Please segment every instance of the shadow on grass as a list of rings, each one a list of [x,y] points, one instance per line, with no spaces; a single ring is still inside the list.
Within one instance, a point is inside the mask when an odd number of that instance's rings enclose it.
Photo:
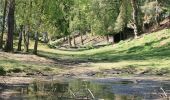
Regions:
[[[142,60],[155,59],[160,60],[164,58],[169,58],[170,60],[170,47],[168,46],[169,47],[162,48],[148,49],[150,50],[142,51],[143,50],[139,47],[138,49],[140,50],[138,52],[130,53],[123,53],[115,54],[111,52],[104,53],[95,55],[94,54],[91,58],[90,56],[91,60],[93,60],[95,62],[113,62],[128,61]]]
[[[38,56],[47,58],[53,60],[55,63],[56,64],[67,66],[71,66],[69,65],[74,66],[79,65],[81,63],[86,63],[86,59],[85,61],[86,57],[85,59],[80,59],[80,57],[73,55],[69,54],[71,55],[67,55],[54,53],[42,51],[38,51]]]
[[[158,48],[152,46],[156,43],[159,43],[164,40],[168,38],[169,37],[164,37],[160,39],[159,40],[146,43],[142,46],[137,46],[130,48],[127,50],[121,51],[117,50],[111,50],[106,52],[102,52],[89,55],[85,54],[65,54],[53,53],[49,52],[41,51],[38,52],[38,56],[44,57],[47,58],[54,60],[57,64],[68,65],[78,65],[82,63],[95,62],[99,62],[103,63],[112,62],[131,61],[135,61],[146,60],[152,59],[159,60],[166,58],[166,59],[170,59],[170,43],[168,43],[164,46]]]
[[[71,48],[63,46],[61,47],[57,47],[56,49],[63,51],[71,51],[71,52],[84,51],[94,49],[98,49],[98,48],[107,46],[111,45],[111,43],[109,44],[97,45],[89,46],[75,47],[69,47]],[[55,48],[54,47],[54,49],[55,49]]]
[[[166,58],[170,59],[170,48],[168,45],[165,49],[165,47],[152,49],[152,50],[137,52],[139,53],[124,53],[116,54],[113,52],[108,52],[99,54],[89,55],[91,56],[85,55],[65,55],[53,53],[41,51],[40,50],[38,56],[44,57],[47,58],[54,60],[57,64],[68,65],[78,65],[82,63],[95,62],[107,63],[108,62],[113,62],[130,61],[135,61],[146,60],[153,59],[160,60],[164,58]]]

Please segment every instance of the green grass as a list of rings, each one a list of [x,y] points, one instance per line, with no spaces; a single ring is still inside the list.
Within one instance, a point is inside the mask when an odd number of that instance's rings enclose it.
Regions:
[[[30,72],[37,71],[55,73],[53,74],[60,73],[66,73],[70,72],[75,73],[80,72],[78,73],[83,73],[90,70],[91,71],[103,71],[107,69],[126,69],[133,68],[136,72],[133,73],[139,73],[147,71],[151,74],[161,75],[162,73],[165,74],[170,74],[170,29],[166,29],[161,31],[149,34],[145,34],[141,36],[137,39],[131,39],[123,41],[120,42],[114,45],[105,46],[100,48],[87,50],[75,51],[64,50],[50,49],[47,45],[40,43],[38,49],[38,56],[44,57],[47,58],[52,59],[59,64],[52,65],[54,64],[48,64],[34,63],[32,62],[28,63],[20,61],[13,59],[9,59],[1,58],[0,61],[0,66],[4,66],[5,70],[8,72],[13,71],[11,72],[16,72],[20,71],[25,72]],[[31,46],[30,49],[33,49],[33,42],[31,42]]]
[[[20,61],[12,59],[13,60],[9,59],[4,60],[0,59],[0,65],[6,72],[11,73],[32,73],[43,72],[47,71],[46,72],[50,71],[51,74],[56,73],[59,71],[60,71],[60,69],[51,65],[45,64],[39,64],[31,62],[27,63],[29,62],[24,61]]]
[[[122,41],[120,43],[103,47],[96,49],[87,50],[83,51],[66,51],[50,49],[43,49],[45,48],[40,49],[39,55],[46,57],[57,59],[58,58],[67,59],[71,59],[74,61],[87,61],[92,62],[87,66],[91,66],[92,68],[97,70],[106,69],[118,68],[119,69],[124,68],[128,66],[134,66],[137,70],[139,72],[150,70],[151,73],[159,73],[163,70],[167,69],[166,73],[170,73],[170,46],[170,29],[166,29],[161,31],[149,34],[145,34],[141,36],[137,39]]]

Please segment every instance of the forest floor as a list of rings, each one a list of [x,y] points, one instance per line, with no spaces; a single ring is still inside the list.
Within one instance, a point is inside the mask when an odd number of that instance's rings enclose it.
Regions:
[[[131,39],[123,41],[113,45],[105,46],[100,48],[85,50],[78,51],[50,49],[47,45],[41,44],[40,43],[39,48],[38,55],[27,54],[13,53],[15,54],[9,53],[0,52],[0,67],[3,67],[6,72],[7,72],[6,76],[24,77],[45,76],[54,76],[71,77],[82,76],[105,77],[119,76],[142,75],[170,76],[170,35],[170,29],[165,29],[158,32],[147,34],[142,34],[139,38],[131,40]]]

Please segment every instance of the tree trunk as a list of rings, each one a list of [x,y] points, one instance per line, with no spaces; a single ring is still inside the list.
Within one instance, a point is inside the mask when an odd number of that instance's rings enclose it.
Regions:
[[[22,39],[23,27],[24,26],[21,26],[19,36],[18,47],[18,51],[21,51]]]
[[[44,43],[48,43],[49,39],[48,38],[48,33],[46,32],[41,33],[43,34],[43,41]]]
[[[6,18],[7,4],[7,0],[5,0],[5,4],[4,8],[3,17],[2,28],[2,32],[0,38],[0,49],[4,48],[3,47],[3,37],[5,29],[5,25],[6,21],[5,18]]]
[[[132,15],[133,19],[133,25],[135,38],[137,38],[138,34],[138,28],[139,30],[138,26],[138,22],[137,9],[137,2],[136,4],[137,0],[131,0],[131,3],[133,11]]]
[[[72,47],[71,40],[71,38],[69,34],[68,37],[68,41],[69,47]]]
[[[109,35],[106,35],[106,38],[108,44],[109,42]]]
[[[29,36],[28,27],[25,26],[24,30],[23,34],[24,32],[23,37],[24,35],[24,52],[29,52]]]
[[[76,47],[76,43],[75,36],[73,36],[73,41],[74,47]]]
[[[158,0],[156,0],[156,4],[157,2],[156,7],[156,14],[155,18],[157,27],[160,26],[159,18],[158,7]]]
[[[119,35],[120,37],[120,42],[122,39],[122,33],[121,31]]]
[[[126,30],[124,30],[123,33],[123,40],[126,40],[127,38]]]
[[[15,18],[14,20],[15,5],[15,0],[8,0],[9,2],[8,18],[8,31],[6,43],[5,50],[7,52],[13,52],[13,41],[14,27],[14,22]]]
[[[114,44],[115,43],[114,34],[112,37],[112,44]]]
[[[37,31],[35,34],[35,40],[34,47],[33,54],[37,55],[37,51],[38,45],[39,35]]]
[[[80,32],[81,38],[80,36],[81,40],[81,45],[83,46],[84,45],[83,40],[83,36]]]

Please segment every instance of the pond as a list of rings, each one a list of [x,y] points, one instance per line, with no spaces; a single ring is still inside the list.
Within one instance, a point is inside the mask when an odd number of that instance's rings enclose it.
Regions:
[[[0,90],[0,100],[141,100],[145,99],[150,100],[160,99],[161,100],[168,97],[168,95],[170,88],[170,82],[168,81],[161,81],[143,80],[139,80],[119,79],[114,78],[104,79],[87,79],[81,78],[79,79],[68,79],[54,80],[56,81],[50,80],[52,81],[36,80],[30,84],[2,85],[1,83]]]

